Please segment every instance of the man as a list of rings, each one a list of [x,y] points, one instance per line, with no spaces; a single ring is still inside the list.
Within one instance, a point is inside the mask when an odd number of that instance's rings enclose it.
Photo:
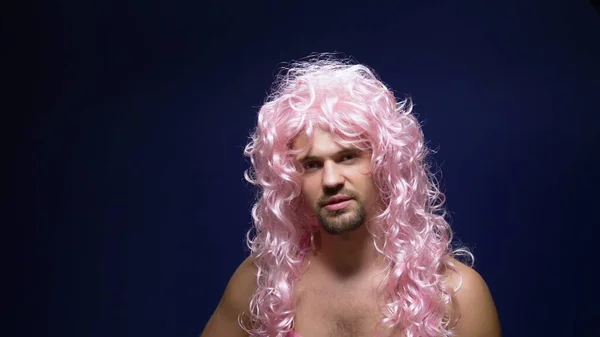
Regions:
[[[436,186],[424,160],[427,153],[419,123],[411,113],[412,105],[408,99],[398,103],[392,93],[366,66],[324,56],[296,63],[280,78],[273,93],[259,111],[257,126],[245,151],[252,161],[252,169],[245,178],[260,188],[260,197],[253,208],[254,236],[247,236],[251,253],[232,276],[219,304],[202,333],[202,337],[243,336],[314,337],[337,336],[459,336],[468,337],[501,335],[496,309],[489,291],[482,277],[470,267],[454,259],[459,255],[471,255],[464,249],[451,250],[452,233],[442,210],[443,196]]]

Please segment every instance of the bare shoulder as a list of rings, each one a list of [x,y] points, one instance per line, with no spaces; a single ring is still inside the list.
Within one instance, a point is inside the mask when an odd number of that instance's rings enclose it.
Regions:
[[[221,336],[244,337],[248,334],[240,327],[238,319],[241,318],[244,322],[246,326],[249,326],[248,314],[251,297],[256,287],[256,278],[257,268],[250,256],[241,263],[231,277],[228,283],[217,307],[202,332],[201,337],[214,337]]]
[[[251,257],[248,257],[240,264],[230,279],[226,288],[223,298],[223,300],[227,300],[228,304],[242,310],[248,310],[251,297],[256,287],[256,280],[257,270],[258,270]]]
[[[456,272],[450,271],[445,281],[447,285],[456,290],[452,298],[453,319],[456,323],[454,329],[458,337],[477,337],[481,336],[494,337],[501,337],[501,332],[499,320],[496,308],[490,291],[483,277],[474,269],[455,259],[451,258],[450,260],[456,268]]]

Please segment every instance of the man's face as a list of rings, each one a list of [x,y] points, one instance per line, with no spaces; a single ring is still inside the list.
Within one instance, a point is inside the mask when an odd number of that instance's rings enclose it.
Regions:
[[[338,234],[351,231],[362,226],[372,213],[377,201],[378,193],[370,172],[371,154],[352,147],[345,147],[335,141],[331,134],[320,129],[315,129],[312,147],[296,156],[297,164],[304,170],[301,177],[304,202],[313,208],[320,223],[329,234]],[[293,143],[293,148],[305,148],[308,144],[308,137],[302,133]]]

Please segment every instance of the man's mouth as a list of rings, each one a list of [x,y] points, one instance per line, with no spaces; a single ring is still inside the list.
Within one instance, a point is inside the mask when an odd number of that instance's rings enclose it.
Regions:
[[[352,200],[352,198],[347,196],[338,196],[330,198],[327,202],[326,202],[324,207],[328,210],[333,211],[342,209],[348,206]]]
[[[349,199],[349,200],[333,203],[328,204],[324,207],[327,209],[331,211],[339,210],[344,208],[349,205],[352,200],[353,199]]]

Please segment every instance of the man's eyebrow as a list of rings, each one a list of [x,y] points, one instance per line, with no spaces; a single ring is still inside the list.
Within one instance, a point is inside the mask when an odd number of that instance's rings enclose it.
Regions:
[[[333,154],[332,157],[338,157],[342,155],[351,153],[353,154],[362,152],[361,151],[361,150],[357,148],[345,148]],[[318,156],[308,155],[310,156],[305,156],[299,159],[298,162],[302,162],[301,163],[309,161],[321,160],[322,158]]]

